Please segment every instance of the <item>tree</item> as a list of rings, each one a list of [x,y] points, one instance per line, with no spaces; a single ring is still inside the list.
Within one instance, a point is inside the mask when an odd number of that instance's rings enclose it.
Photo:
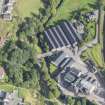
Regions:
[[[86,101],[88,101],[84,98],[82,98],[82,105],[86,105]]]
[[[82,105],[80,101],[77,101],[77,105]]]
[[[43,60],[42,64],[41,71],[43,74],[43,78],[41,78],[45,81],[46,81],[47,84],[46,84],[49,90],[48,89],[49,93],[49,99],[51,95],[52,98],[53,97],[58,98],[60,95],[60,90],[58,89],[56,81],[51,78],[49,73],[48,70],[47,66],[45,61]]]
[[[69,96],[67,100],[67,105],[74,105],[75,103],[75,99],[73,99],[73,98]]]
[[[51,12],[52,15],[54,16],[56,13],[57,12],[57,8],[61,0],[50,0]]]
[[[0,61],[3,66],[6,70],[6,74],[7,72],[9,82],[10,82],[16,85],[17,86],[33,87],[35,87],[38,83],[39,76],[38,75],[38,71],[37,69],[39,68],[35,68],[35,65],[37,65],[35,54],[35,52],[36,52],[34,48],[30,47],[27,43],[19,41],[15,41],[17,42],[10,42],[6,43],[9,45],[5,45],[2,50],[0,54],[1,57],[6,59],[1,59]]]

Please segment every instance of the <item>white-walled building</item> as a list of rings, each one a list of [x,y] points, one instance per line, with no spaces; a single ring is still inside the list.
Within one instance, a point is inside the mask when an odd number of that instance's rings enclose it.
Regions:
[[[15,2],[15,0],[0,0],[0,17],[4,19],[5,20],[9,20],[7,21],[12,20],[12,14],[13,6]]]

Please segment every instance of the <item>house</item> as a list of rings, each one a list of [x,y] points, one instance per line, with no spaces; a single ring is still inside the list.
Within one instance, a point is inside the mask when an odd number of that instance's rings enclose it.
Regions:
[[[78,45],[82,40],[82,38],[77,32],[72,23],[67,21],[64,21],[55,26],[47,29],[44,31],[45,37],[46,41],[47,40],[50,50],[55,49],[59,49],[65,47],[74,47]]]
[[[0,105],[23,105],[24,104],[23,99],[18,97],[18,91],[16,90],[11,93],[2,91],[0,91]]]
[[[15,2],[15,0],[1,0],[0,3],[0,17],[4,19],[5,20],[12,20],[12,14],[13,6]]]
[[[3,67],[0,67],[0,80],[2,80],[5,74],[5,71]]]

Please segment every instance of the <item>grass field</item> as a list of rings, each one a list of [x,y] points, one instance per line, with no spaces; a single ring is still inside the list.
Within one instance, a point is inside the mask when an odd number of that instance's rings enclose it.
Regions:
[[[15,86],[5,83],[0,83],[0,90],[8,92],[12,92],[15,88]]]
[[[92,4],[97,0],[64,0],[64,2],[60,8],[58,10],[56,15],[51,21],[51,22],[55,22],[59,20],[69,19],[70,18],[70,14],[73,10],[77,10],[79,8],[87,8],[90,6],[88,5],[89,3]]]
[[[0,19],[0,36],[6,36],[7,34],[14,35],[17,29],[17,27],[19,23],[20,22],[26,17],[30,17],[31,15],[31,13],[36,13],[37,14],[40,7],[43,7],[43,5],[41,1],[39,0],[16,0],[16,4],[14,5],[13,16],[17,16],[18,17],[18,21],[17,18],[14,18],[12,22],[2,21],[4,20]]]
[[[23,18],[25,17],[29,17],[31,14],[32,13],[38,13],[39,8],[42,7],[43,7],[41,0],[16,0],[15,11],[15,13],[19,16]]]
[[[88,49],[82,54],[84,57],[83,56],[84,60],[88,58],[91,58],[95,63],[98,67],[103,67],[104,65],[104,63],[101,51],[101,46],[102,45],[98,44],[97,45],[90,49]]]

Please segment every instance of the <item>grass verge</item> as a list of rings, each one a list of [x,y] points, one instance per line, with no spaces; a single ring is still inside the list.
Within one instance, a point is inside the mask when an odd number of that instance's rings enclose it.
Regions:
[[[101,46],[102,45],[98,44],[97,45],[90,49],[88,49],[82,54],[82,58],[85,60],[89,58],[90,58],[94,61],[98,68],[99,67],[103,67],[104,65],[102,54],[101,50]]]

